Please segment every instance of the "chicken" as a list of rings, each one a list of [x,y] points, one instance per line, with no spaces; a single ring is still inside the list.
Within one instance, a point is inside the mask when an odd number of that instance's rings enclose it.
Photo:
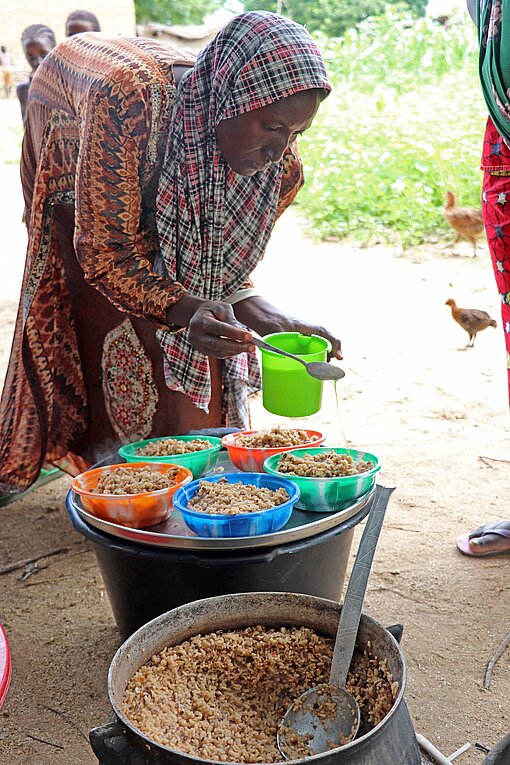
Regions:
[[[450,306],[453,319],[469,334],[469,341],[466,347],[473,347],[477,333],[485,329],[490,326],[496,328],[497,322],[490,317],[488,313],[482,310],[476,309],[461,308],[457,307],[455,300],[450,298],[444,304]]]
[[[452,244],[454,244],[461,238],[465,239],[472,243],[475,257],[477,253],[477,240],[481,238],[484,233],[484,228],[481,209],[477,208],[469,208],[457,207],[455,196],[452,192],[448,191],[445,197],[444,215],[446,220],[456,233],[456,238]]]

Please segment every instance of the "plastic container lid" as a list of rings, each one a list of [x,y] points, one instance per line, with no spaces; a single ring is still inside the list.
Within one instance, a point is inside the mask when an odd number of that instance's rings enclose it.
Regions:
[[[10,651],[6,635],[2,625],[0,625],[0,708],[3,704],[9,687],[11,676],[11,658]]]

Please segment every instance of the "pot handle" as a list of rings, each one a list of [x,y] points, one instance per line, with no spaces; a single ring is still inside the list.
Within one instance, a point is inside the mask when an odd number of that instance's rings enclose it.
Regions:
[[[386,630],[394,637],[396,641],[400,644],[402,637],[404,628],[402,624],[397,623],[387,627]]]
[[[150,751],[144,751],[142,747],[135,746],[128,740],[126,728],[117,719],[102,726],[94,728],[89,731],[89,738],[93,751],[99,761],[99,765],[152,765],[156,762],[152,757]]]

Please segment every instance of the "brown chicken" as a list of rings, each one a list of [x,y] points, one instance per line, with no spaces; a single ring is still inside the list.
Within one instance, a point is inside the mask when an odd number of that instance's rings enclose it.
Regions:
[[[490,326],[497,327],[497,322],[490,317],[488,313],[482,310],[462,308],[457,307],[455,300],[451,299],[446,300],[446,305],[450,306],[453,319],[469,334],[469,341],[466,347],[473,347],[477,333],[485,329]]]
[[[451,191],[446,192],[444,211],[445,219],[456,233],[456,238],[452,244],[455,244],[461,237],[472,243],[475,257],[477,254],[477,240],[483,236],[484,232],[484,228],[481,209],[477,208],[469,208],[457,207],[455,196]]]

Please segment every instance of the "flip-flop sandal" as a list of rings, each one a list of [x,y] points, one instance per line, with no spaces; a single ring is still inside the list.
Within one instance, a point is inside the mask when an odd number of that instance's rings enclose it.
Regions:
[[[456,545],[459,551],[463,554],[472,557],[492,557],[500,555],[510,555],[510,549],[505,551],[496,551],[474,552],[473,548],[470,544],[470,536],[471,532],[467,532],[459,537],[457,540]],[[480,538],[489,534],[497,535],[510,540],[510,530],[499,527],[497,522],[493,524],[488,524],[480,534],[473,538]]]

